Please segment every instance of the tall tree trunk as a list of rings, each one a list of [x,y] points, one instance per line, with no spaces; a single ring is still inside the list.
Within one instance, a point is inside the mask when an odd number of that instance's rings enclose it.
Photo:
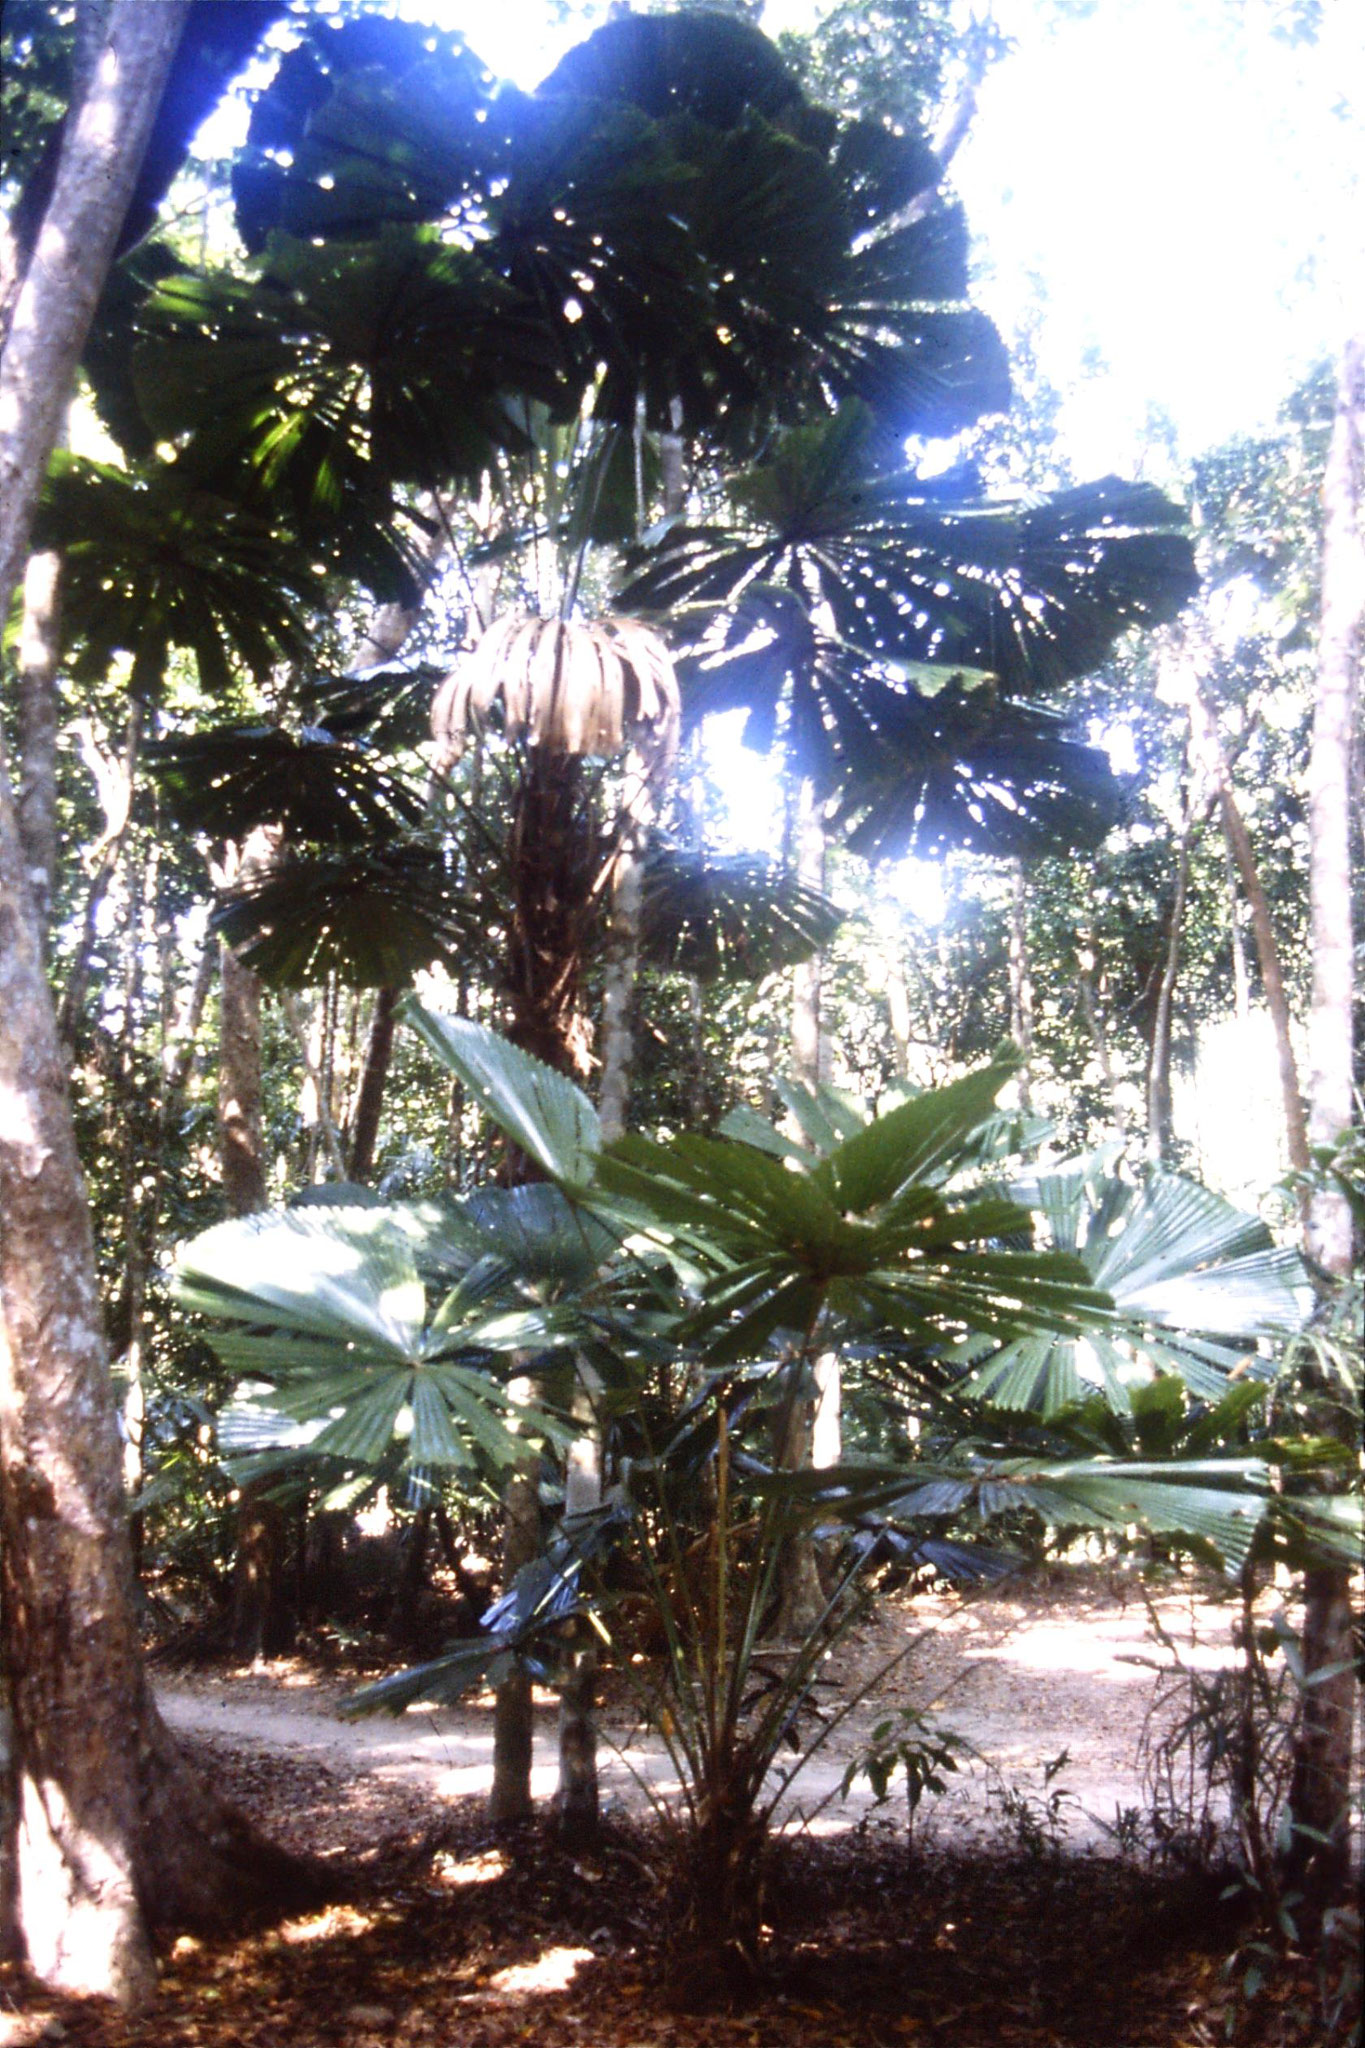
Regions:
[[[232,949],[225,944],[220,947],[220,1023],[218,1105],[221,1177],[225,1202],[230,1216],[245,1216],[266,1208],[269,1201],[262,1121],[261,1022],[261,985],[258,977],[242,964]]]
[[[1029,1068],[1033,1044],[1034,994],[1028,947],[1026,878],[1023,862],[1017,859],[1011,863],[1011,884],[1008,945],[1010,1033],[1023,1058],[1017,1085],[1020,1109],[1027,1111],[1032,1107]]]
[[[793,1077],[813,1088],[821,1081],[824,1059],[821,1028],[822,957],[818,953],[794,967],[791,1037]],[[826,835],[811,781],[804,779],[798,797],[796,828],[797,878],[803,886],[816,891],[824,890]]]
[[[24,578],[24,607],[19,646],[17,735],[20,773],[18,796],[19,825],[36,919],[46,954],[57,865],[56,757],[59,714],[57,680],[60,657],[60,554],[48,550],[30,557]]]
[[[611,906],[603,1000],[602,1058],[599,1109],[603,1144],[624,1135],[635,1056],[633,1013],[640,959],[644,852],[657,807],[644,762],[632,751],[626,766],[627,792],[621,812],[619,849],[613,867]]]
[[[508,853],[515,898],[503,984],[511,1009],[508,1038],[552,1067],[582,1079],[590,1067],[586,1023],[580,1002],[586,928],[593,913],[590,878],[598,868],[592,825],[583,803],[582,764],[577,757],[551,755],[546,749],[528,747],[517,791]]]
[[[95,865],[90,875],[77,949],[73,958],[59,1012],[59,1033],[70,1049],[76,1048],[101,910],[116,873],[130,823],[142,739],[143,707],[135,701],[129,708],[129,718],[121,755],[100,748],[91,731],[86,730],[85,759],[95,780],[105,817],[105,829],[95,849]]]
[[[488,1808],[489,1820],[499,1826],[528,1819],[532,1811],[533,1704],[531,1676],[523,1667],[515,1668],[495,1690],[493,1775]],[[504,1489],[503,1580],[509,1586],[518,1571],[538,1554],[540,1546],[539,1499],[534,1471],[529,1468],[512,1473]]]
[[[1310,1024],[1311,1092],[1310,1131],[1314,1144],[1333,1145],[1349,1130],[1352,1119],[1354,960],[1350,846],[1356,699],[1365,623],[1365,337],[1354,337],[1345,348],[1323,492],[1324,518],[1317,692],[1310,769],[1310,908],[1313,950],[1313,1003]],[[1315,1908],[1344,1896],[1349,1879],[1349,1808],[1356,1691],[1348,1566],[1325,1561],[1306,1573],[1302,1655],[1306,1680],[1289,1803],[1296,1829],[1289,1861]],[[1313,1197],[1306,1234],[1308,1250],[1330,1282],[1346,1281],[1353,1270],[1352,1221],[1344,1196],[1325,1189]],[[1323,1419],[1349,1442],[1359,1427],[1324,1402]]]
[[[1195,677],[1190,674],[1187,697],[1194,756],[1216,793],[1227,851],[1236,868],[1249,906],[1264,995],[1275,1035],[1288,1158],[1296,1173],[1306,1173],[1310,1164],[1306,1124],[1291,1033],[1291,1016],[1276,937],[1251,838],[1239,808],[1215,720]]]
[[[818,1361],[824,1377],[819,1377],[813,1361],[778,1412],[773,1450],[775,1469],[797,1472],[811,1467],[821,1404],[826,1408],[825,1431],[828,1435],[830,1410],[837,1411],[841,1396],[838,1356],[832,1353]],[[827,1603],[820,1579],[814,1537],[802,1530],[784,1537],[776,1578],[777,1606],[772,1632],[782,1641],[799,1641],[815,1626]],[[793,969],[792,1066],[794,1078],[812,1088],[819,1086],[826,1057],[821,1025],[822,961],[818,954]],[[811,890],[823,890],[825,875],[825,830],[812,783],[804,780],[799,794],[797,824],[797,869],[799,881]]]
[[[393,1049],[399,989],[383,986],[376,991],[352,1125],[349,1175],[354,1182],[365,1182],[373,1170],[385,1086]]]
[[[241,1217],[267,1208],[269,1200],[262,1117],[261,1028],[261,983],[226,944],[220,947],[220,1020],[218,1118],[222,1183],[228,1214]],[[249,1664],[284,1650],[290,1633],[283,1600],[285,1517],[280,1503],[270,1498],[270,1481],[250,1481],[241,1488],[236,1511],[229,1643],[232,1656]]]
[[[578,1852],[592,1848],[599,1832],[599,1795],[597,1761],[596,1693],[598,1669],[596,1636],[586,1620],[574,1625],[569,1650],[569,1672],[561,1686],[558,1727],[559,1778],[556,1799],[557,1830],[565,1844]],[[564,1520],[565,1532],[572,1537],[577,1526],[590,1524],[602,1503],[602,1442],[586,1366],[579,1362],[580,1390],[575,1409],[585,1432],[569,1449],[565,1479]]]
[[[1109,1101],[1114,1130],[1120,1137],[1126,1133],[1127,1124],[1095,983],[1095,973],[1098,957],[1093,935],[1083,933],[1076,951],[1078,971],[1077,987],[1080,1006],[1091,1040],[1103,1084]]]
[[[1171,1075],[1175,988],[1178,978],[1194,825],[1192,811],[1181,832],[1166,932],[1166,944],[1153,1020],[1147,1091],[1148,1153],[1155,1164],[1170,1165],[1174,1147]]]
[[[140,2004],[155,1982],[137,1882],[139,1755],[143,1700],[120,1462],[87,1199],[76,1149],[66,1071],[45,976],[43,932],[7,766],[0,740],[0,1095],[10,1107],[0,1131],[0,1581],[11,1726],[11,1908],[32,1968],[50,1986]],[[8,315],[0,356],[0,618],[6,618],[25,562],[36,502],[185,16],[183,0],[152,8],[118,0],[81,104],[67,126],[49,203]]]

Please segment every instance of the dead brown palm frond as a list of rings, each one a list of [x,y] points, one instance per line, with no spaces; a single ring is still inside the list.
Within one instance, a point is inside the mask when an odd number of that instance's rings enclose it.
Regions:
[[[496,620],[440,688],[432,708],[432,731],[446,763],[459,758],[471,730],[479,730],[496,700],[501,699],[504,731],[555,754],[607,757],[633,746],[653,779],[666,778],[676,753],[680,713],[679,691],[669,651],[658,635],[635,619],[612,619],[585,624],[511,614]]]

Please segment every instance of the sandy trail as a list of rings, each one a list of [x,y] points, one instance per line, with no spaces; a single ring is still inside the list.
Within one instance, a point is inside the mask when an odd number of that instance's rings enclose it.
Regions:
[[[814,1756],[782,1803],[790,1819],[809,1818],[818,1831],[855,1825],[872,1805],[864,1784],[845,1799],[837,1792],[848,1762],[877,1722],[901,1706],[929,1710],[988,1760],[969,1765],[921,1812],[935,1831],[958,1840],[1000,1824],[1001,1786],[1011,1785],[1031,1799],[1037,1812],[1049,1790],[1064,1790],[1065,1840],[1073,1847],[1104,1845],[1120,1810],[1144,1807],[1142,1742],[1158,1685],[1152,1661],[1163,1661],[1140,1593],[1084,1578],[1053,1589],[1025,1588],[962,1601],[931,1596],[888,1605],[837,1650],[817,1696],[826,1713],[901,1650],[902,1659]],[[491,1700],[350,1722],[335,1711],[347,1688],[281,1662],[255,1671],[161,1683],[157,1695],[170,1726],[188,1736],[226,1744],[239,1753],[307,1758],[343,1778],[369,1778],[376,1793],[387,1783],[441,1803],[486,1792],[492,1775]],[[677,1789],[672,1767],[658,1742],[609,1711],[600,1762],[603,1803],[638,1810],[647,1804],[642,1779],[664,1795]],[[1229,1658],[1231,1606],[1210,1599],[1206,1590],[1162,1594],[1157,1606],[1187,1661],[1205,1668]],[[554,1701],[538,1692],[532,1788],[537,1802],[551,1798],[557,1781]],[[1069,1761],[1047,1786],[1042,1765],[1066,1751]],[[886,1813],[899,1823],[904,1805],[894,1793]]]

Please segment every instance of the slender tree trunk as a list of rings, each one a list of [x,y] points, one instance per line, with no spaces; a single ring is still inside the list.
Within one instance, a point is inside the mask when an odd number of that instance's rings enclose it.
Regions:
[[[19,824],[36,920],[43,937],[45,957],[51,920],[57,864],[56,758],[59,715],[57,680],[60,657],[60,554],[48,551],[30,557],[24,580],[24,607],[19,646],[18,699],[18,736],[20,779],[18,794]]]
[[[1147,1089],[1148,1151],[1153,1162],[1165,1166],[1171,1163],[1174,1145],[1171,1076],[1175,986],[1178,978],[1194,825],[1192,814],[1183,828],[1178,848],[1173,890],[1167,926],[1166,945],[1153,1022]]]
[[[821,1026],[822,957],[817,954],[794,967],[791,1039],[793,1077],[814,1089],[821,1079],[823,1057]],[[799,794],[796,827],[798,880],[806,887],[818,891],[823,890],[825,873],[825,832],[811,781],[803,780]]]
[[[1314,1144],[1334,1145],[1352,1123],[1354,960],[1350,846],[1356,702],[1365,623],[1365,337],[1355,337],[1346,346],[1323,491],[1324,518],[1317,696],[1310,767],[1310,908],[1313,949],[1313,1003],[1310,1024],[1311,1090],[1310,1131]],[[1348,1567],[1325,1561],[1306,1573],[1302,1656],[1307,1679],[1290,1793],[1290,1810],[1296,1829],[1290,1854],[1291,1874],[1301,1881],[1314,1908],[1344,1896],[1349,1882],[1349,1809],[1356,1694]],[[1353,1269],[1352,1221],[1344,1195],[1324,1189],[1313,1196],[1306,1233],[1308,1250],[1330,1282],[1349,1280]],[[1324,1419],[1349,1441],[1355,1433],[1349,1418],[1324,1406]]]
[[[376,991],[353,1121],[349,1174],[352,1181],[365,1182],[373,1170],[384,1092],[394,1044],[397,1006],[400,992],[397,988],[385,987]]]
[[[632,751],[626,765],[627,790],[620,825],[620,845],[614,866],[603,1005],[602,1062],[599,1107],[603,1143],[610,1143],[625,1133],[635,1058],[633,1013],[640,960],[644,852],[657,807],[644,762]]]
[[[1027,936],[1027,896],[1025,870],[1021,860],[1011,863],[1011,885],[1008,950],[1011,1037],[1021,1053],[1023,1061],[1018,1080],[1019,1107],[1026,1112],[1032,1107],[1029,1068],[1033,1044],[1034,995]]]
[[[1195,756],[1216,793],[1225,842],[1248,902],[1264,993],[1275,1036],[1288,1157],[1295,1172],[1306,1173],[1309,1166],[1308,1136],[1291,1033],[1291,1018],[1276,936],[1250,835],[1238,805],[1214,718],[1194,677],[1190,677],[1187,699]]]
[[[257,976],[243,966],[230,946],[220,946],[220,1022],[218,1112],[222,1184],[226,1206],[231,1216],[245,1216],[266,1208],[269,1202],[262,1124],[261,1025],[261,985]]]
[[[135,701],[130,707],[129,720],[121,756],[103,752],[88,732],[85,756],[97,786],[105,816],[105,829],[97,847],[83,914],[80,936],[59,1011],[59,1032],[70,1049],[77,1044],[100,913],[116,873],[129,828],[141,745],[143,718],[142,706]]]
[[[267,1208],[269,1199],[262,1119],[261,1052],[261,987],[258,977],[244,967],[230,947],[220,948],[220,1027],[218,1117],[222,1183],[228,1212],[241,1217]],[[233,1657],[251,1663],[285,1649],[289,1633],[282,1597],[285,1520],[282,1506],[271,1498],[268,1480],[244,1484],[237,1503],[229,1642]]]
[[[1246,1025],[1251,1018],[1251,991],[1249,965],[1243,928],[1236,867],[1225,839],[1224,862],[1226,876],[1229,941],[1233,967],[1234,1001],[1234,1015],[1239,1025]]]
[[[493,1776],[488,1808],[490,1822],[503,1826],[529,1818],[532,1811],[531,1785],[534,1720],[531,1676],[519,1666],[497,1688],[495,1694]],[[504,1490],[504,1535],[503,1568],[504,1584],[509,1586],[518,1571],[538,1554],[540,1543],[538,1488],[532,1470],[514,1472]]]
[[[828,1435],[830,1409],[837,1413],[841,1395],[838,1356],[832,1353],[819,1362],[825,1369],[822,1381],[812,1364],[789,1400],[780,1406],[773,1449],[775,1469],[797,1472],[811,1467],[821,1404],[826,1408],[825,1430]],[[777,1573],[777,1608],[772,1631],[782,1641],[799,1641],[815,1626],[826,1605],[813,1536],[803,1531],[785,1536]],[[818,954],[793,969],[792,1066],[794,1079],[814,1089],[821,1083],[825,1054],[821,1025],[822,961]],[[825,877],[825,833],[812,783],[803,781],[798,801],[797,840],[797,877],[807,888],[822,890]]]
[[[1109,1100],[1114,1131],[1121,1136],[1126,1132],[1127,1125],[1095,985],[1097,954],[1092,937],[1084,936],[1076,954],[1078,969],[1077,987],[1080,1005],[1095,1053],[1096,1061]]]
[[[599,1797],[595,1708],[598,1668],[596,1637],[588,1622],[575,1622],[569,1651],[570,1669],[560,1689],[558,1732],[559,1779],[555,1805],[558,1831],[563,1841],[578,1852],[592,1848],[599,1832]],[[585,1380],[586,1368],[580,1363],[580,1397],[575,1406],[586,1431],[570,1448],[566,1467],[564,1518],[565,1532],[572,1536],[578,1524],[591,1522],[602,1502],[602,1445],[597,1419]]]

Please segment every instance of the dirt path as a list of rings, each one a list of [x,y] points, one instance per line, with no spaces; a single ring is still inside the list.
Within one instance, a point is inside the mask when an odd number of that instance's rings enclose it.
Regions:
[[[867,1815],[871,1801],[865,1786],[844,1800],[837,1791],[848,1762],[880,1719],[901,1706],[927,1710],[981,1753],[925,1811],[930,1829],[958,1841],[1002,1825],[1027,1826],[1009,1792],[1041,1823],[1052,1791],[1062,1792],[1055,1816],[1069,1846],[1102,1845],[1121,1810],[1143,1807],[1142,1745],[1158,1679],[1149,1661],[1161,1657],[1138,1586],[1084,1574],[962,1601],[934,1596],[888,1604],[835,1654],[817,1697],[825,1713],[870,1680],[899,1651],[905,1654],[814,1757],[783,1804],[793,1819],[806,1816],[820,1833],[851,1826]],[[165,1682],[157,1690],[169,1724],[188,1737],[276,1768],[287,1756],[318,1778],[321,1798],[342,1788],[378,1815],[389,1797],[411,1812],[486,1791],[491,1777],[491,1701],[348,1723],[335,1710],[346,1689],[283,1663],[253,1672]],[[642,1778],[665,1794],[677,1785],[657,1742],[609,1711],[601,1762],[604,1802],[639,1810],[645,1803]],[[1231,1607],[1211,1600],[1208,1586],[1161,1593],[1157,1607],[1187,1660],[1206,1667],[1229,1656]],[[532,1787],[537,1801],[552,1797],[557,1777],[553,1700],[539,1694]],[[1048,1784],[1042,1766],[1065,1752],[1069,1760]],[[904,1807],[894,1798],[888,1813],[899,1822]]]

